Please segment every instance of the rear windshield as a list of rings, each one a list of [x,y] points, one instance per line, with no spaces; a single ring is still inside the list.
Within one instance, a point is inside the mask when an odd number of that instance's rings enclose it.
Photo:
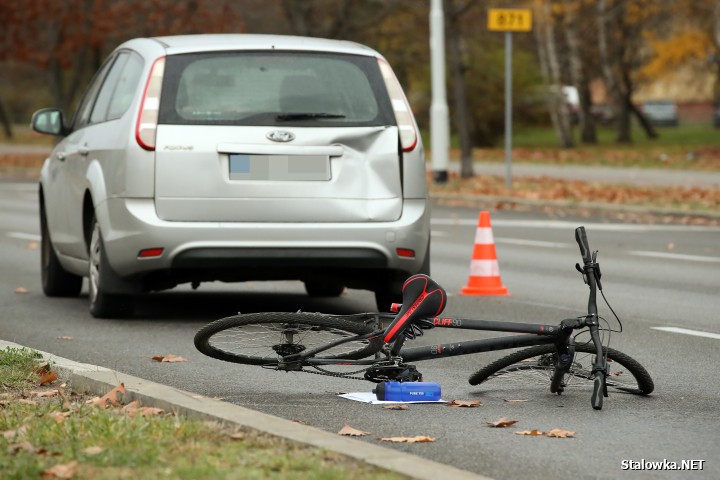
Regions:
[[[238,52],[198,53],[168,56],[166,62],[158,123],[192,125],[246,125],[369,126],[394,125],[395,120],[376,59],[371,57],[334,54],[280,51],[276,52]]]

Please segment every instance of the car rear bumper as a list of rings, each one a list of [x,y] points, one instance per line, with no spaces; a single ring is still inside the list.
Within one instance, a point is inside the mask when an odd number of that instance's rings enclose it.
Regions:
[[[334,223],[282,223],[170,222],[158,218],[152,199],[110,199],[97,211],[109,265],[122,278],[144,280],[146,290],[166,288],[177,283],[214,280],[233,281],[271,279],[306,279],[315,276],[336,277],[350,287],[352,278],[358,275],[358,288],[376,276],[393,272],[397,276],[407,276],[421,271],[425,263],[429,242],[429,209],[426,199],[405,200],[401,218],[392,222]],[[158,257],[139,258],[139,251],[162,247],[163,253]],[[397,249],[407,249],[415,251],[415,257],[398,256]]]

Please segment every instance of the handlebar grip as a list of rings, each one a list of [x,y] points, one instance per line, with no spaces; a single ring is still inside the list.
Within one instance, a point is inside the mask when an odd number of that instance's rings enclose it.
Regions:
[[[591,255],[586,233],[584,226],[581,226],[575,229],[575,237],[580,249],[580,252],[584,263],[587,264],[592,263]]]

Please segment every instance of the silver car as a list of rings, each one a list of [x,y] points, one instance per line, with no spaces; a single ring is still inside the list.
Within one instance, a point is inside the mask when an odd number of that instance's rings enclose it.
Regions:
[[[89,278],[90,313],[96,317],[122,317],[132,315],[137,294],[210,281],[301,280],[310,296],[338,296],[345,287],[374,290],[379,309],[385,309],[398,297],[403,280],[415,273],[429,273],[429,212],[423,147],[409,104],[389,64],[378,52],[357,43],[298,37],[250,35],[194,35],[135,39],[118,46],[92,80],[73,118],[67,121],[59,109],[43,109],[34,114],[32,124],[36,131],[62,137],[42,168],[39,189],[42,242],[42,284],[47,296],[78,296],[84,276]]]

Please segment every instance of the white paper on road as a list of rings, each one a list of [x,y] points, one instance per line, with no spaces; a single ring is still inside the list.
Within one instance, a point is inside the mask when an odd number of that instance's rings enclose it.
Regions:
[[[448,403],[442,399],[434,401],[408,401],[404,402],[398,401],[385,401],[377,400],[375,393],[371,392],[356,392],[352,393],[338,394],[339,397],[364,403],[375,404],[387,404],[410,403]]]

